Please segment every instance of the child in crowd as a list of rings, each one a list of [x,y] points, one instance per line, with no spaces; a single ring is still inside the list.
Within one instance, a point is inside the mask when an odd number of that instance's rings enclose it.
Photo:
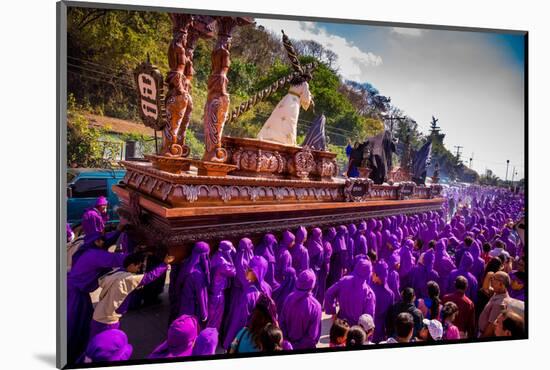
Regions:
[[[329,347],[341,347],[345,346],[348,332],[350,328],[346,320],[336,318],[334,321],[330,329],[329,338],[330,336],[330,342]]]

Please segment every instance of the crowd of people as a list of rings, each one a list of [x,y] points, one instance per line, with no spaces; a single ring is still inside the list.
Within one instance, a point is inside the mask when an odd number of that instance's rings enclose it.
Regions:
[[[134,295],[144,288],[159,281],[163,284],[165,275],[169,271],[170,322],[165,341],[152,351],[149,359],[213,354],[221,349],[230,353],[265,352],[315,348],[319,345],[323,312],[333,317],[328,340],[331,347],[353,347],[389,343],[449,341],[494,336],[525,337],[524,306],[526,285],[525,246],[523,236],[524,197],[505,189],[471,186],[449,190],[443,210],[366,219],[359,222],[322,229],[317,227],[285,231],[279,236],[269,233],[256,245],[248,238],[243,238],[235,245],[227,239],[214,246],[202,241],[195,242],[189,257],[176,265],[172,256],[150,263],[148,256],[138,250],[126,231],[127,220],[123,217],[116,230],[105,233],[105,200],[101,199],[83,216],[84,242],[72,256],[67,281],[69,362],[124,361],[131,356],[132,348],[119,323]],[[93,307],[89,294],[102,287],[98,303]]]

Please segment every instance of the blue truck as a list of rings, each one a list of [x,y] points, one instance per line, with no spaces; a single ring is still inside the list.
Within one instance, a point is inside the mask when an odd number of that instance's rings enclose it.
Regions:
[[[125,175],[126,170],[77,168],[77,169],[67,169],[67,221],[74,229],[80,225],[82,216],[86,209],[94,206],[96,199],[100,196],[105,196],[108,200],[109,204],[108,208],[110,223],[115,223],[119,220],[115,209],[119,202],[118,197],[112,192],[112,186],[121,182]]]

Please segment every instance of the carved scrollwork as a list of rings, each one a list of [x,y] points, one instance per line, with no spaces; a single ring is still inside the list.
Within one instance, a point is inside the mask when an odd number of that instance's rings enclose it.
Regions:
[[[292,175],[301,178],[307,178],[310,172],[314,170],[316,165],[314,159],[313,155],[310,149],[304,148],[296,153],[293,158],[292,162],[291,171]]]
[[[344,199],[348,202],[361,202],[365,201],[370,197],[373,185],[373,181],[369,179],[355,178],[350,178],[346,180],[343,191],[344,193]]]

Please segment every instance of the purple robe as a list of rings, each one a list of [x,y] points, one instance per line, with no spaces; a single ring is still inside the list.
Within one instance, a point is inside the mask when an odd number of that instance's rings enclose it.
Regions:
[[[307,238],[307,230],[303,227],[298,228],[294,245],[289,248],[290,253],[292,257],[292,265],[295,270],[297,274],[309,268],[309,257],[307,249],[304,245]]]
[[[295,236],[288,230],[283,233],[282,237],[281,242],[277,251],[276,255],[275,278],[278,283],[281,283],[284,278],[284,274],[285,274],[289,267],[292,267],[292,257],[289,250],[295,242]]]
[[[375,322],[375,329],[373,337],[373,341],[376,343],[385,340],[386,327],[386,320],[388,311],[394,303],[395,299],[394,294],[387,284],[388,272],[388,266],[384,260],[380,260],[374,263],[373,271],[381,282],[375,282],[374,279],[371,286],[376,298],[376,304],[374,320]]]
[[[229,318],[228,322],[229,322],[227,333],[223,344],[225,349],[229,348],[237,333],[246,325],[260,295],[263,294],[271,298],[271,287],[264,281],[268,266],[267,260],[260,256],[253,256],[249,263],[249,270],[253,272],[256,278],[256,282],[249,282],[237,305],[237,309],[233,311],[233,316]]]
[[[369,313],[374,318],[376,302],[375,294],[367,283],[371,273],[372,269],[370,261],[366,259],[360,259],[356,264],[352,273],[343,277],[336,283],[328,289],[326,293],[324,306],[326,314],[336,314],[336,302],[339,306],[338,317],[347,320],[350,325],[356,325],[361,314]]]
[[[102,214],[98,209],[94,208],[90,208],[84,212],[81,222],[82,227],[84,235],[89,235],[95,233],[104,233],[105,225],[108,220],[108,214]]]
[[[418,265],[414,268],[411,274],[411,285],[414,290],[417,297],[428,297],[427,284],[430,281],[439,282],[439,277],[438,273],[434,269],[434,258],[435,258],[433,250],[429,250],[423,254]]]
[[[452,259],[448,253],[446,249],[447,239],[441,239],[437,241],[435,248],[435,255],[434,270],[438,272],[439,278],[437,282],[440,287],[441,293],[440,291],[441,297],[447,293],[447,285],[448,277],[450,274],[456,267]]]
[[[226,290],[227,290],[236,274],[236,270],[232,259],[231,254],[235,249],[231,242],[225,240],[220,242],[218,249],[212,258],[211,263],[211,285],[209,290],[208,305],[208,320],[207,327],[215,328],[216,332],[220,330],[224,316]]]
[[[353,224],[349,224],[347,227],[347,237],[346,241],[347,249],[347,258],[348,262],[353,261],[354,257],[357,253],[355,251],[355,241],[354,241],[357,234],[357,227]],[[350,270],[352,269],[351,265],[348,265],[348,269]]]
[[[210,263],[209,258],[210,246],[205,242],[197,242],[194,246],[191,255],[183,263],[175,282],[175,286],[176,292],[179,292],[179,315],[192,315],[198,318],[199,322],[205,324],[208,317],[208,288],[210,284]]]
[[[399,251],[400,257],[400,267],[399,271],[400,277],[400,286],[402,289],[406,287],[410,287],[411,272],[415,264],[415,260],[412,254],[412,251],[414,243],[411,239],[406,239]]]
[[[278,314],[281,314],[283,305],[286,299],[294,290],[297,277],[296,271],[290,265],[285,271],[283,278],[280,285],[277,289],[273,291],[273,299],[275,303],[277,310]]]
[[[336,235],[336,231],[334,227],[330,227],[326,233],[323,242],[323,263],[319,275],[319,279],[317,283],[318,288],[316,294],[316,298],[320,303],[324,302],[324,298],[327,286],[327,279],[330,269],[330,263],[332,256],[332,247],[331,243]]]
[[[311,233],[311,237],[307,239],[306,243],[306,247],[308,251],[309,260],[310,268],[314,273],[316,278],[316,284],[313,288],[313,293],[314,297],[317,294],[318,286],[320,279],[320,274],[324,261],[323,250],[322,230],[319,228],[314,228]]]
[[[400,256],[399,251],[395,251],[395,252],[391,254],[388,258],[388,276],[387,283],[388,281],[388,286],[392,291],[394,295],[394,304],[400,299],[400,278],[399,274],[400,260]]]
[[[235,338],[228,338],[227,333],[231,318],[235,316],[243,294],[245,289],[248,285],[248,281],[246,279],[246,272],[248,269],[250,260],[253,258],[253,242],[248,238],[242,238],[239,242],[237,251],[234,259],[234,263],[236,274],[230,289],[230,301],[227,316],[224,320],[224,329],[222,333],[222,343],[230,343]]]
[[[275,252],[278,243],[275,235],[271,234],[265,234],[263,239],[261,243],[255,248],[254,254],[260,256],[264,257],[268,263],[268,270],[266,274],[265,280],[273,289],[277,288],[279,284],[275,277],[276,260],[275,256]]]
[[[327,287],[329,287],[338,281],[344,275],[344,271],[348,265],[347,253],[346,234],[346,227],[342,225],[337,228],[335,237],[331,244],[332,248],[332,257],[330,262],[330,266],[329,275],[327,279]]]
[[[87,249],[79,254],[78,258],[74,259],[71,270],[67,275],[67,327],[68,363],[74,363],[85,349],[89,336],[93,310],[91,299],[89,294],[98,288],[98,280],[100,276],[107,272],[112,268],[121,267],[126,256],[125,254],[112,253],[94,246],[90,245]]]
[[[473,263],[472,267],[471,272],[474,276],[479,283],[483,276],[485,268],[485,261],[481,257],[481,249],[479,244],[475,239],[474,241],[469,249],[473,259]]]
[[[458,276],[464,276],[468,281],[468,285],[466,295],[475,303],[477,299],[477,291],[478,283],[474,275],[470,271],[473,265],[473,258],[469,252],[464,252],[464,253],[461,259],[459,267],[450,273],[447,285],[447,292],[455,292],[455,281]]]
[[[376,222],[374,219],[368,219],[367,224],[367,231],[365,236],[366,240],[369,250],[374,250],[377,254],[381,246],[378,245],[378,243],[377,236],[375,232]]]
[[[312,270],[305,270],[299,274],[294,292],[289,295],[284,302],[280,317],[280,325],[285,338],[289,341],[294,349],[302,349],[315,348],[321,336],[321,322],[322,312],[320,303],[315,298],[311,292],[316,282],[316,277]]]

